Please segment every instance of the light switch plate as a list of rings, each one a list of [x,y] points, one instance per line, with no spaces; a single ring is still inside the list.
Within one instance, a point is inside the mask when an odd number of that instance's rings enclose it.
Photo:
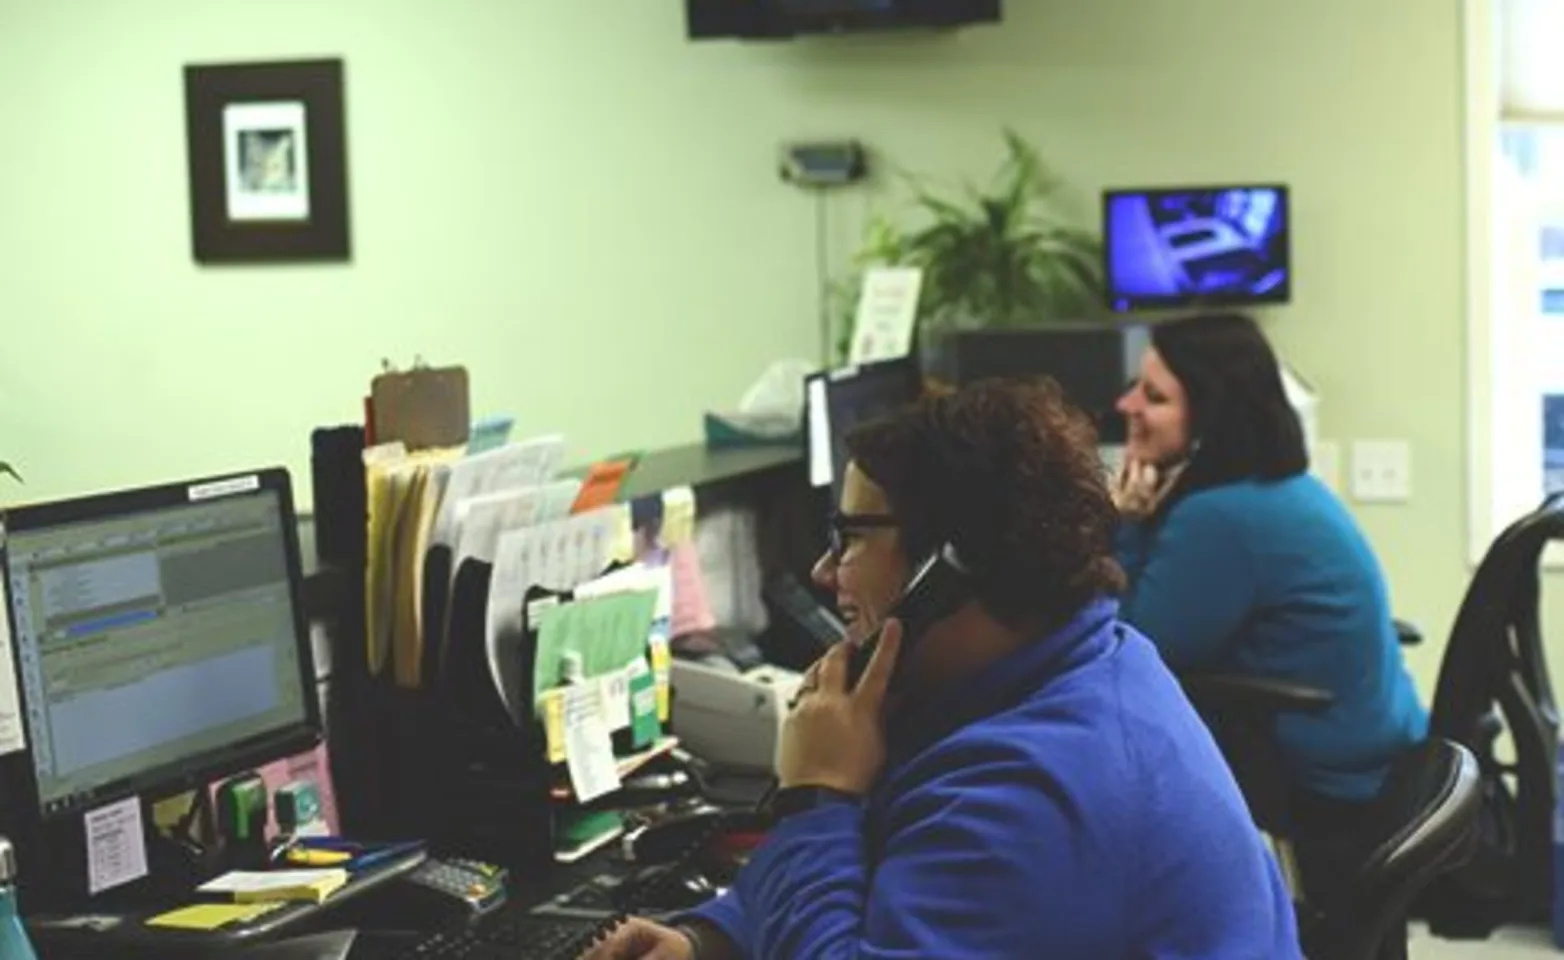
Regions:
[[[1409,442],[1402,440],[1360,440],[1352,443],[1351,484],[1353,498],[1362,502],[1396,503],[1411,500],[1411,448]]]

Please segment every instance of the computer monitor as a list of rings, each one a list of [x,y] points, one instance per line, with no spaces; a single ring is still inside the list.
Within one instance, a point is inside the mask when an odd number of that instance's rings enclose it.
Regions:
[[[903,359],[849,367],[812,374],[806,381],[806,419],[810,481],[815,488],[830,487],[834,496],[839,495],[842,475],[847,458],[845,439],[857,425],[887,414],[916,400],[920,392],[921,377],[917,365],[911,360]]]
[[[1216,186],[1119,190],[1105,191],[1103,201],[1104,272],[1108,306],[1116,312],[1163,308],[1284,303],[1291,299],[1292,275],[1288,187],[1280,184],[1236,184]]]
[[[166,795],[303,751],[318,742],[321,728],[310,644],[300,600],[300,563],[288,473],[275,470],[29,506],[3,512],[4,575],[37,808],[45,823],[135,794]]]
[[[1068,399],[1094,420],[1102,444],[1122,444],[1125,440],[1125,423],[1114,407],[1129,383],[1138,377],[1141,359],[1150,344],[1150,328],[1143,325],[1099,322],[1059,322],[1032,327],[965,330],[951,338],[948,350],[955,381],[960,385],[991,378],[1012,379],[1053,378]]]

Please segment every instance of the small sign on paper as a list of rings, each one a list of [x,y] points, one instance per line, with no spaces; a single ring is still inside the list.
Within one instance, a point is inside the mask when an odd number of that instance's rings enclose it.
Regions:
[[[613,750],[612,737],[604,718],[601,700],[601,687],[587,682],[566,687],[564,697],[565,744],[567,765],[572,787],[578,802],[587,803],[620,789],[621,783]]]
[[[855,317],[849,360],[851,366],[902,358],[910,353],[917,319],[923,274],[921,269],[914,267],[877,267],[866,271]]]
[[[142,878],[148,874],[147,848],[139,796],[133,796],[122,801],[85,813],[85,830],[88,859],[88,878],[89,894],[94,895]]]

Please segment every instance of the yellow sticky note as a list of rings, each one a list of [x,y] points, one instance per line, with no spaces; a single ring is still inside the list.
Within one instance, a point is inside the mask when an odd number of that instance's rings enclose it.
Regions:
[[[696,517],[696,504],[693,489],[689,487],[677,487],[663,492],[663,517],[661,527],[662,544],[669,549],[693,539]]]
[[[671,710],[670,686],[671,682],[671,650],[667,638],[654,634],[649,644],[650,660],[656,684],[656,692],[659,720],[665,724],[669,721]]]
[[[538,706],[542,716],[546,738],[548,762],[552,765],[566,761],[564,706],[564,691],[560,687],[545,692],[540,699]]]
[[[199,930],[215,930],[228,925],[252,920],[278,908],[280,903],[251,903],[245,904],[215,903],[193,905],[171,911],[146,920],[146,926],[176,929]]]

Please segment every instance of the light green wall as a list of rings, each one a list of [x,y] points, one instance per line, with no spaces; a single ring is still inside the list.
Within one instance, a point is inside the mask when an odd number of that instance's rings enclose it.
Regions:
[[[578,455],[696,438],[702,408],[730,403],[769,359],[815,352],[813,205],[774,180],[774,149],[786,138],[854,134],[902,165],[946,174],[989,170],[1003,122],[1032,137],[1080,189],[1084,217],[1104,184],[1280,179],[1295,187],[1297,302],[1268,316],[1274,339],[1322,392],[1325,438],[1409,438],[1415,446],[1414,501],[1358,511],[1390,574],[1397,609],[1444,635],[1465,580],[1459,25],[1457,0],[1010,0],[1007,25],[948,37],[849,39],[775,46],[685,44],[678,0],[275,0],[261,5],[189,0],[5,0],[0,11],[0,324],[0,451],[19,461],[40,497],[281,460],[307,479],[307,434],[314,425],[355,419],[362,387],[384,356],[468,363],[480,410],[515,410],[526,428],[565,430]],[[347,59],[355,262],[349,267],[197,270],[189,256],[180,66],[187,62],[342,54]],[[832,234],[839,251],[855,233],[866,203],[856,195],[832,203]],[[1427,681],[1437,649],[1416,661]]]

